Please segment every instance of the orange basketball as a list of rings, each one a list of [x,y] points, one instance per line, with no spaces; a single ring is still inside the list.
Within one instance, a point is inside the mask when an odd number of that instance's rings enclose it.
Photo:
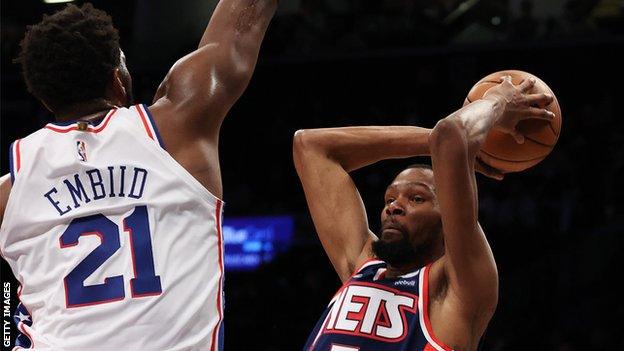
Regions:
[[[525,142],[519,145],[512,136],[492,129],[489,133],[485,142],[480,151],[479,156],[485,163],[505,173],[518,172],[534,166],[541,161],[551,152],[557,141],[560,133],[562,121],[560,106],[552,90],[539,78],[529,73],[516,70],[507,70],[493,73],[483,78],[472,87],[464,101],[464,105],[481,98],[487,90],[499,84],[501,77],[509,75],[514,85],[519,85],[525,78],[534,77],[536,81],[534,86],[529,93],[550,93],[554,98],[552,103],[547,106],[538,106],[553,112],[555,116],[552,121],[533,119],[526,120],[519,122],[518,129],[525,137]]]

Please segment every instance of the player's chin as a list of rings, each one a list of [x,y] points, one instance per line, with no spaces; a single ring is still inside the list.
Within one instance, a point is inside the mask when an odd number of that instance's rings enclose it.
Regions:
[[[399,229],[391,228],[385,228],[387,229],[383,229],[381,235],[380,240],[386,242],[390,242],[403,240],[406,238],[406,234],[400,230]]]

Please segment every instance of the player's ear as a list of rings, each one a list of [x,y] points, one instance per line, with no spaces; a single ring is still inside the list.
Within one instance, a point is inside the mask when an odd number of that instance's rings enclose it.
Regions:
[[[123,83],[120,68],[116,68],[112,71],[110,80],[107,89],[107,99],[119,106],[123,106],[127,100],[127,94],[126,89]]]

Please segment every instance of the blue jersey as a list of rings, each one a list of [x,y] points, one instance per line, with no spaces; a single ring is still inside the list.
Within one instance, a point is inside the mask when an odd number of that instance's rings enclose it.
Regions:
[[[386,263],[379,260],[373,260],[365,263],[340,289],[332,299],[308,339],[304,351],[392,351],[404,350],[417,351],[450,351],[451,349],[437,340],[433,334],[427,311],[429,265],[411,273],[394,278],[385,278]]]

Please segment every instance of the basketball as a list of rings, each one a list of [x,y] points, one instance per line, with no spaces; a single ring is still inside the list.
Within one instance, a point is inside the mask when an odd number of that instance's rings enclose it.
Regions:
[[[517,128],[525,137],[524,144],[518,144],[512,136],[494,129],[490,130],[486,140],[479,153],[479,157],[482,161],[504,173],[517,172],[522,171],[536,165],[541,161],[551,152],[558,140],[560,133],[562,121],[560,106],[555,95],[545,82],[536,76],[529,73],[517,70],[506,70],[493,73],[483,78],[470,89],[463,106],[481,98],[491,88],[499,84],[502,77],[509,75],[514,85],[518,85],[525,79],[533,76],[536,80],[534,87],[528,93],[548,93],[553,96],[553,100],[548,106],[535,106],[548,109],[555,114],[554,118],[550,121],[535,119],[531,119],[520,121]]]

